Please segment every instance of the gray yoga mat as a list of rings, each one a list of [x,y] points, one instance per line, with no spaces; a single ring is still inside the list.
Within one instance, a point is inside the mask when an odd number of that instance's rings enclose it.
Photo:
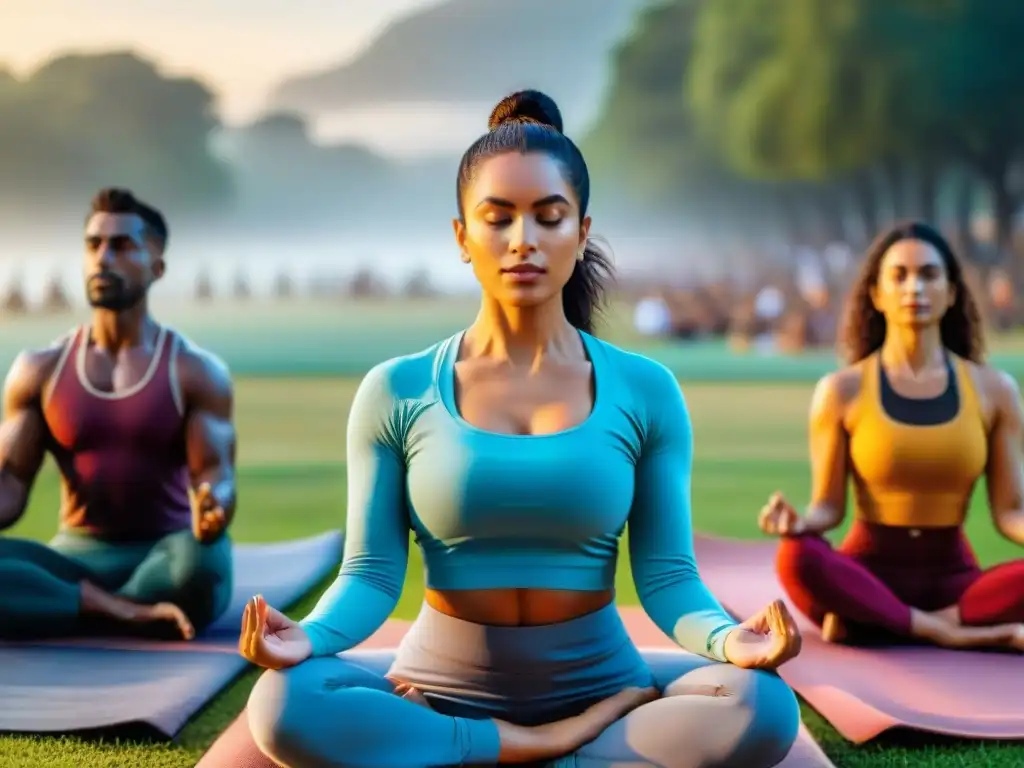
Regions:
[[[139,726],[154,730],[158,736],[173,737],[190,717],[245,668],[246,663],[236,652],[237,635],[245,602],[253,595],[261,592],[272,605],[284,607],[294,603],[336,567],[341,555],[341,533],[331,532],[316,537],[280,543],[236,546],[234,596],[231,607],[209,631],[195,641],[179,643],[115,638],[90,638],[32,643],[0,643],[0,732],[47,733],[85,731],[122,726]]]

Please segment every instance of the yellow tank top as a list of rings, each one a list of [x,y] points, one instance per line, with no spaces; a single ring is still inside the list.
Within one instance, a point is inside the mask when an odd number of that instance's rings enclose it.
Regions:
[[[901,411],[924,411],[936,405],[938,400],[913,401],[895,394],[884,378],[879,357],[876,353],[864,363],[860,393],[852,405],[848,421],[849,449],[857,518],[870,523],[899,527],[930,528],[958,526],[963,523],[975,484],[985,471],[988,455],[988,437],[983,413],[966,361],[950,354],[950,386],[941,398],[954,398],[950,389],[955,388],[957,405],[946,403],[954,411],[941,423],[915,423],[892,412],[898,404]]]

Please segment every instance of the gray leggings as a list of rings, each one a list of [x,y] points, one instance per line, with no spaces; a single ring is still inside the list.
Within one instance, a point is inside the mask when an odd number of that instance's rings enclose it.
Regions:
[[[426,607],[395,654],[356,652],[311,660],[285,671],[264,673],[251,694],[248,711],[250,727],[259,749],[287,768],[429,768],[466,765],[495,765],[497,760],[496,718],[529,725],[565,718],[629,685],[658,685],[664,696],[633,711],[579,751],[550,764],[550,768],[770,768],[784,760],[797,736],[800,715],[794,694],[777,675],[750,671],[677,652],[655,652],[643,657],[631,643],[616,610],[611,606],[573,621],[540,627],[485,627],[454,619]],[[431,703],[431,710],[393,695],[385,673],[416,685]]]

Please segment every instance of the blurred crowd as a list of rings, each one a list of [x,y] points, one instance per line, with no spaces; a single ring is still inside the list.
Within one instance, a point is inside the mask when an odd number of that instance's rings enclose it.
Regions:
[[[671,279],[662,274],[618,280],[615,301],[631,307],[634,333],[647,338],[688,342],[723,338],[735,352],[764,354],[791,353],[834,346],[842,320],[847,296],[859,266],[857,256],[844,246],[834,245],[819,253],[803,248],[788,258],[751,258],[727,277]],[[321,298],[337,300],[400,297],[412,299],[433,298],[443,293],[426,272],[414,272],[394,286],[366,268],[350,274],[318,274],[304,284],[286,269],[279,271],[268,290],[254,291],[244,269],[231,279],[215,280],[203,269],[194,276],[192,300],[202,303],[224,297],[232,300]],[[1006,271],[967,262],[964,273],[989,328],[1000,331],[1024,325],[1024,308]],[[74,309],[65,280],[53,275],[37,299],[28,301],[21,279],[12,279],[0,294],[0,318],[28,314],[59,314]]]
[[[301,298],[340,299],[374,299],[400,296],[411,299],[430,298],[440,295],[428,274],[422,270],[411,273],[397,286],[390,285],[382,276],[363,268],[353,273],[331,272],[318,273],[306,281],[302,281],[285,268],[278,272],[269,287],[261,285],[261,290],[254,290],[250,277],[245,270],[239,270],[230,278],[217,280],[207,271],[201,270],[195,275],[191,295],[192,301],[205,303],[220,299],[243,301],[259,299],[286,300]],[[27,315],[49,315],[65,313],[73,310],[78,291],[69,291],[68,280],[55,274],[46,280],[41,294],[26,290],[25,280],[17,276],[8,279],[0,290],[0,318]]]
[[[855,258],[847,258],[838,262],[804,257],[785,267],[775,267],[755,273],[748,271],[735,277],[706,280],[688,280],[674,286],[633,281],[626,287],[627,297],[633,307],[634,332],[646,337],[684,342],[706,339],[725,339],[734,351],[766,354],[789,353],[834,346],[842,323],[848,294],[859,267]],[[966,264],[965,275],[988,327],[999,332],[1024,324],[1024,307],[1018,302],[1012,282],[1004,271]]]

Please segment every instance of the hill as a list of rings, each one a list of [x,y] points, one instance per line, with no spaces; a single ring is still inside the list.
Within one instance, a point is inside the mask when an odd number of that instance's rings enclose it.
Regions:
[[[646,0],[449,0],[398,19],[356,57],[330,69],[286,80],[271,93],[271,108],[298,111],[312,116],[383,103],[408,102],[461,103],[493,103],[501,94],[523,87],[539,87],[554,96],[569,114],[593,115],[608,79],[609,50],[629,32],[635,13]]]

